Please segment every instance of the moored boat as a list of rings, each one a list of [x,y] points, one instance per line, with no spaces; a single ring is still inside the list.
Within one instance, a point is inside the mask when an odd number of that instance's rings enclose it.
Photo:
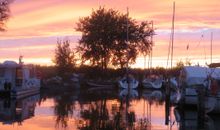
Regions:
[[[139,83],[133,76],[129,75],[130,76],[124,77],[118,81],[119,87],[125,89],[136,89],[138,87]]]
[[[220,68],[211,68],[195,66],[187,66],[183,68],[180,73],[179,80],[179,85],[181,86],[185,85],[186,86],[192,86],[203,85],[207,86],[210,79],[212,79],[219,80],[220,78]]]
[[[162,87],[163,81],[162,77],[156,76],[153,76],[145,78],[142,82],[142,86],[145,88],[150,89],[161,89]]]
[[[220,113],[220,96],[219,85],[218,81],[220,78],[220,69],[218,68],[195,67],[192,66],[190,67],[184,67],[180,74],[179,81],[180,88],[181,94],[181,98],[180,103],[184,104],[185,105],[197,106],[202,102],[204,102],[205,110],[207,113],[212,112],[216,113]],[[201,102],[199,98],[203,99]]]
[[[112,82],[98,82],[90,81],[85,82],[88,83],[86,84],[92,87],[104,87],[111,88],[115,87],[115,84]]]
[[[1,93],[6,93],[8,92],[11,97],[20,98],[18,97],[23,97],[34,94],[39,93],[40,89],[40,80],[37,76],[36,72],[33,66],[34,65],[25,65],[22,63],[17,64],[16,62],[12,61],[6,61],[2,64],[0,64],[0,89]]]

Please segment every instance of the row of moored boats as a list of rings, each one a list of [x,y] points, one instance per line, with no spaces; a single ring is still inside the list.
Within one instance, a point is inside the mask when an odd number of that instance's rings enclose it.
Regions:
[[[198,106],[198,104],[202,104],[199,102],[204,102],[205,106],[206,112],[215,112],[219,113],[220,111],[220,69],[218,68],[212,68],[196,66],[186,66],[181,70],[179,76],[175,78],[171,78],[165,81],[169,81],[169,87],[176,91],[176,92],[178,96],[176,96],[176,103],[181,104],[187,105]],[[160,76],[152,76],[154,77],[145,78],[142,82],[143,89],[144,88],[155,89],[159,89],[164,85],[162,85],[165,80]],[[130,75],[126,76],[128,77],[125,77],[118,82],[119,86],[124,89],[135,89],[137,88],[139,83],[135,78]],[[201,98],[205,100],[200,101],[200,95],[204,96]],[[202,90],[202,95],[201,93]]]

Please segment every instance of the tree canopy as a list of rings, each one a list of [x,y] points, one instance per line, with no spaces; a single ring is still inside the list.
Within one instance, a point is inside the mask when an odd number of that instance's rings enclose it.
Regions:
[[[88,60],[93,65],[101,66],[102,68],[106,69],[110,64],[116,67],[122,67],[120,68],[126,67],[127,63],[131,64],[135,62],[136,58],[139,54],[144,54],[148,53],[150,49],[153,44],[149,37],[153,35],[154,31],[149,25],[149,22],[146,21],[139,24],[133,19],[127,16],[129,14],[122,14],[115,10],[111,9],[106,9],[101,6],[98,10],[93,10],[91,15],[83,18],[80,18],[77,24],[76,30],[82,32],[82,37],[79,41],[78,51],[82,54],[82,60]]]
[[[67,72],[72,72],[75,65],[76,60],[75,62],[74,52],[71,50],[70,45],[70,41],[68,40],[63,40],[65,41],[58,40],[57,42],[57,46],[55,50],[55,57],[54,62],[57,68],[58,74],[62,75],[61,76]]]
[[[10,15],[10,13],[9,4],[14,0],[0,0],[0,31],[4,31],[5,29],[5,23],[8,19]]]

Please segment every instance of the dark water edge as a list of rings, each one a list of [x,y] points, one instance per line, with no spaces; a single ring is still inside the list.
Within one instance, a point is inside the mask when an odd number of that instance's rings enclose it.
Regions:
[[[192,130],[209,129],[218,130],[220,127],[220,117],[217,115],[207,115],[201,126],[201,121],[197,115],[198,113],[196,109],[190,109],[190,108],[182,110],[178,109],[174,106],[169,107],[170,109],[168,124],[165,124],[166,120],[165,97],[165,92],[160,90],[146,90],[140,89],[131,92],[134,94],[127,95],[123,94],[124,90],[116,89],[108,89],[100,90],[84,88],[85,89],[75,89],[64,87],[62,89],[58,88],[43,89],[40,94],[16,100],[4,99],[0,99],[0,130],[24,129],[29,130],[37,129],[44,130],[64,129],[83,130],[124,130],[128,129],[133,130],[164,130],[168,129],[177,130],[187,130],[194,129]]]

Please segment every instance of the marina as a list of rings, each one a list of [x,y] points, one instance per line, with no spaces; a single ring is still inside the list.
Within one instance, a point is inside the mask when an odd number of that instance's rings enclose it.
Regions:
[[[0,130],[220,130],[220,44],[220,15],[219,0],[208,1],[204,0],[194,1],[190,0],[178,1],[154,0],[124,1],[120,0],[108,1],[89,0],[91,1],[69,0],[0,0],[0,126]]]

